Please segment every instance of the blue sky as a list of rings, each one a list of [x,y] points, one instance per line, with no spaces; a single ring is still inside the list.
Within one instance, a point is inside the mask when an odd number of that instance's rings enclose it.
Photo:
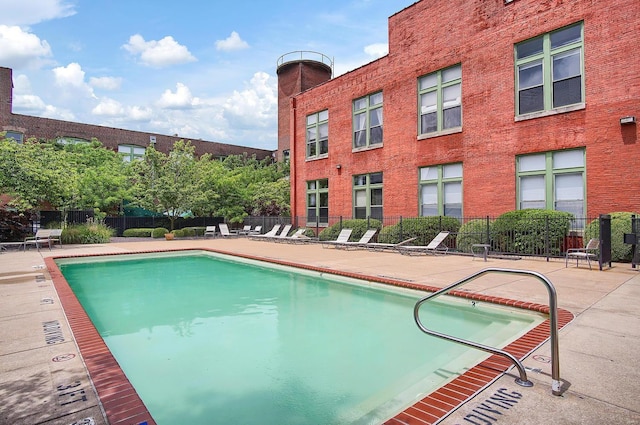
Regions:
[[[275,70],[278,57],[291,51],[308,50],[322,53],[334,59],[334,77],[379,58],[387,52],[389,16],[412,4],[416,0],[329,0],[319,1],[289,0],[183,1],[151,0],[0,0],[0,66],[13,68],[14,90],[13,113],[24,114],[165,134],[176,134],[185,139],[199,139],[269,149],[277,148],[277,83]]]

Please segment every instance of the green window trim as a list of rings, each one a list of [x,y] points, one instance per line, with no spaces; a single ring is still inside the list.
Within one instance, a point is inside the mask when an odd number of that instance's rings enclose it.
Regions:
[[[449,216],[461,219],[463,216],[463,200],[462,196],[463,182],[463,163],[451,163],[419,168],[419,186],[420,190],[419,197],[420,202],[419,211],[419,216]]]
[[[529,116],[535,117],[544,112],[553,111],[559,112],[583,108],[585,102],[584,53],[584,26],[582,21],[518,43],[514,45],[515,68],[515,95],[516,117]]]
[[[328,156],[328,125],[329,113],[327,109],[319,112],[306,116],[306,158],[320,158]]]
[[[352,146],[354,150],[382,146],[383,142],[383,93],[381,91],[359,98],[353,101],[353,142]]]
[[[123,160],[127,162],[131,162],[135,160],[142,159],[144,156],[146,149],[145,147],[136,145],[120,144],[118,147],[118,153],[122,154]]]
[[[318,180],[307,181],[306,191],[307,221],[307,225],[328,225],[329,219],[329,194],[328,179],[320,179]]]
[[[553,151],[516,156],[516,205],[517,209],[536,208],[571,212],[578,218],[584,218],[586,211],[586,149],[569,149],[567,150]]]
[[[461,63],[423,76],[418,79],[418,135],[436,135],[462,130],[462,104],[461,100],[462,82],[462,72]]]
[[[357,175],[353,175],[353,214],[354,218],[359,219],[373,218],[383,220],[383,173],[381,172],[367,174]]]

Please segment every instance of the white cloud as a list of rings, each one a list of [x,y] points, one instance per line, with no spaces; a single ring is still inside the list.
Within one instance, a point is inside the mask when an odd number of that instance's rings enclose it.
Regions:
[[[189,51],[186,47],[176,42],[171,36],[167,36],[158,41],[152,40],[147,42],[141,35],[137,34],[130,37],[129,42],[121,47],[134,55],[139,55],[140,62],[145,65],[158,68],[177,64],[192,62],[197,60]]]
[[[25,67],[37,68],[43,65],[47,58],[52,56],[51,49],[47,41],[41,39],[34,34],[25,31],[17,26],[12,26],[0,25],[0,63],[4,66],[19,69]]]
[[[176,85],[176,91],[172,92],[168,89],[163,93],[157,104],[159,107],[169,109],[186,109],[198,106],[201,102],[199,98],[193,96],[189,88],[182,83],[178,82]]]
[[[102,98],[99,104],[92,109],[91,113],[95,115],[102,116],[120,116],[124,115],[125,111],[121,103],[113,99],[107,98]]]
[[[241,39],[241,38],[237,32],[233,31],[227,39],[221,40],[216,41],[216,50],[229,51],[240,50],[248,48],[249,44],[245,41]]]
[[[251,80],[249,88],[240,92],[234,91],[233,95],[226,102],[224,106],[224,116],[230,123],[232,127],[267,127],[277,120],[277,84],[266,72],[256,72]]]
[[[153,110],[149,108],[143,108],[138,106],[135,106],[127,108],[127,114],[130,119],[134,121],[147,121],[153,118]]]
[[[30,25],[49,20],[67,17],[75,14],[74,5],[66,1],[60,0],[30,0],[26,1],[10,0],[0,0],[1,18],[4,24],[17,25]]]
[[[84,81],[85,73],[79,64],[74,62],[64,67],[58,67],[53,69],[56,84],[64,89],[64,96],[68,98],[78,97],[96,99],[93,88]]]
[[[16,75],[13,80],[14,84],[13,99],[13,112],[28,115],[42,116],[43,117],[71,121],[75,120],[74,114],[70,111],[58,108],[54,106],[46,104],[39,96],[32,94],[31,83],[26,75]]]
[[[366,46],[365,45],[364,51],[366,54],[374,58],[378,58],[388,54],[388,44],[384,43],[375,43],[377,44],[373,44]]]
[[[122,82],[122,78],[110,77],[91,77],[89,80],[89,84],[93,87],[102,89],[107,90],[116,90],[120,88]]]

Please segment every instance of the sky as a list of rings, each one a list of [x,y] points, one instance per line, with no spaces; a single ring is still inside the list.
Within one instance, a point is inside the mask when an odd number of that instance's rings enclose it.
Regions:
[[[273,150],[277,149],[277,84],[276,65],[279,57],[294,50],[319,52],[334,60],[334,78],[383,56],[388,52],[388,17],[412,4],[416,0],[231,0],[0,0],[0,66],[13,68],[13,113],[170,135],[177,134],[185,140],[204,140]]]

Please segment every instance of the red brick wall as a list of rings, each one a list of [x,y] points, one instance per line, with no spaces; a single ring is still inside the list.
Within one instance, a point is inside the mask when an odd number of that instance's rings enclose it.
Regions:
[[[329,177],[330,216],[352,215],[352,175],[384,171],[384,216],[416,216],[419,212],[418,167],[463,161],[463,212],[465,216],[497,215],[516,208],[515,155],[579,147],[586,148],[587,212],[589,216],[616,211],[640,211],[640,144],[637,125],[620,126],[619,117],[630,115],[640,118],[640,56],[631,53],[640,31],[640,3],[636,0],[620,0],[605,2],[586,0],[563,1],[518,0],[507,5],[501,0],[422,0],[389,18],[389,55],[296,97],[295,173],[292,177],[292,197],[297,208],[292,214],[305,215],[305,181]],[[514,43],[536,36],[578,21],[584,21],[585,109],[518,122],[514,121]],[[458,63],[462,64],[463,132],[421,140],[417,139],[417,77]],[[352,100],[379,90],[384,93],[384,147],[362,152],[351,152]],[[305,161],[305,115],[329,108],[329,158],[312,161]]]

